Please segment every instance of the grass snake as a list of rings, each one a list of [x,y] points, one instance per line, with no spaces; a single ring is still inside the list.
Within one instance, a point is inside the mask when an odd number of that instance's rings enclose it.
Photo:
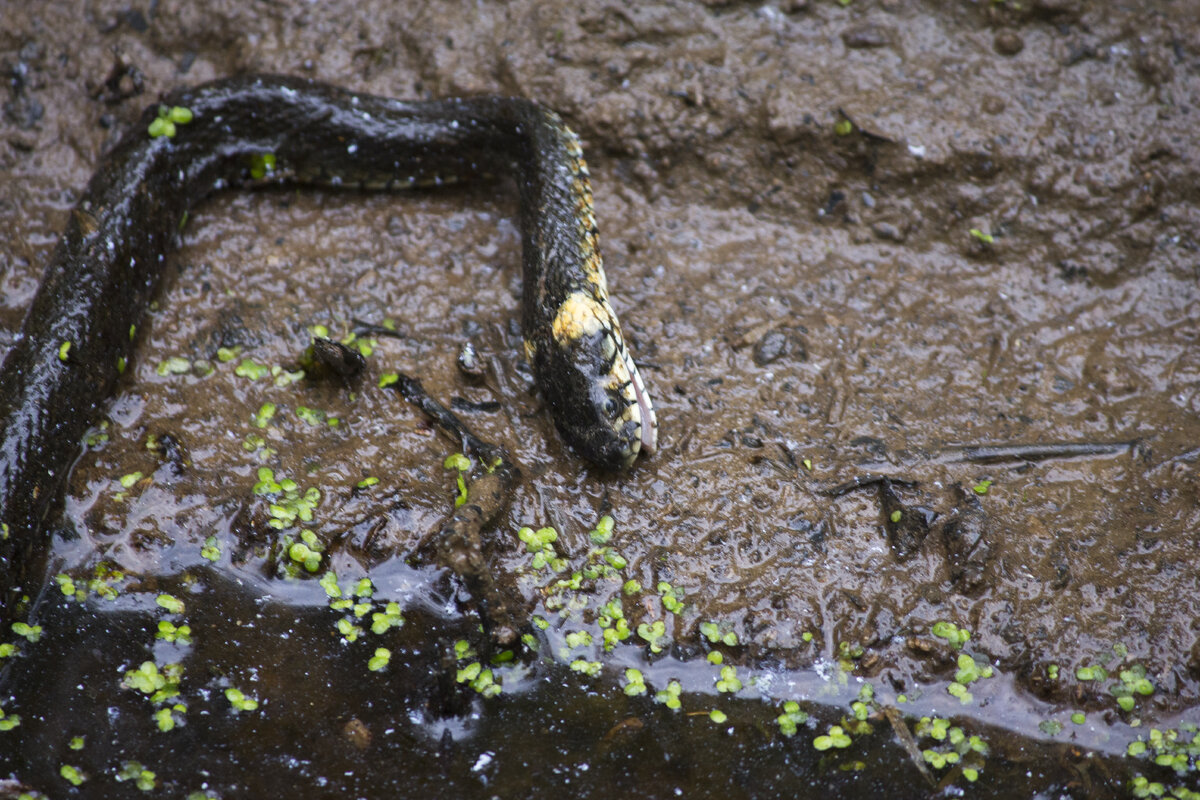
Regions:
[[[242,76],[177,91],[149,109],[100,162],[48,266],[18,339],[0,369],[0,522],[0,551],[7,587],[47,519],[88,427],[96,421],[133,347],[131,332],[156,292],[166,257],[190,208],[217,189],[278,181],[386,191],[511,173],[519,189],[523,258],[523,344],[539,389],[562,437],[581,455],[605,467],[621,470],[655,448],[657,427],[653,408],[610,305],[600,256],[587,167],[577,138],[555,113],[525,99],[489,97],[408,102],[361,94],[306,80],[277,76]],[[165,108],[186,108],[192,117],[169,137],[148,134]],[[272,156],[275,170],[269,181],[251,179],[251,168]]]

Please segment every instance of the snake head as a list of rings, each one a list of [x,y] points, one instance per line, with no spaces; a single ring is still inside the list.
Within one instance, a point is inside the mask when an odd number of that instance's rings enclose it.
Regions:
[[[657,447],[657,422],[652,402],[620,331],[615,315],[607,304],[581,294],[569,297],[557,315],[550,336],[538,346],[526,345],[540,387],[561,436],[581,455],[599,465],[612,469],[624,469],[631,466],[641,451],[651,456]]]

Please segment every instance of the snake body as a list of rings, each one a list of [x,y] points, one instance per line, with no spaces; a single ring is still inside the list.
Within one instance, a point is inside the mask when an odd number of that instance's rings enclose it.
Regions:
[[[652,405],[611,308],[599,251],[587,169],[578,140],[557,115],[528,100],[496,97],[407,102],[365,95],[309,81],[279,76],[244,76],[173,92],[163,103],[190,110],[192,119],[171,137],[147,134],[162,107],[151,107],[100,164],[70,219],[29,311],[21,335],[0,369],[0,522],[0,557],[21,562],[14,540],[31,549],[89,425],[95,422],[132,348],[132,329],[154,294],[167,252],[190,208],[217,189],[250,184],[250,165],[272,155],[276,181],[387,190],[431,185],[505,173],[514,175],[519,188],[523,257],[522,334],[537,384],[562,437],[581,455],[605,467],[621,470],[655,448],[657,426]]]

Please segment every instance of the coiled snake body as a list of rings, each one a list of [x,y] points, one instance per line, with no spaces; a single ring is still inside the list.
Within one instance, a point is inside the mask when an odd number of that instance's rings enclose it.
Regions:
[[[173,93],[164,103],[190,110],[192,119],[172,137],[147,135],[159,108],[148,108],[141,121],[100,164],[71,218],[25,321],[24,330],[0,370],[0,502],[1,540],[19,532],[27,550],[44,521],[89,425],[94,422],[132,348],[130,332],[158,286],[165,254],[189,208],[214,190],[245,183],[254,158],[274,157],[278,180],[387,190],[511,172],[519,185],[524,272],[522,317],[526,351],[540,390],[563,438],[583,456],[610,469],[628,467],[640,452],[653,452],[657,441],[654,411],[610,304],[599,252],[587,170],[577,138],[556,115],[527,100],[500,98],[406,102],[359,94],[312,82],[279,76],[248,76],[218,81]],[[21,555],[0,541],[0,555],[19,561]]]

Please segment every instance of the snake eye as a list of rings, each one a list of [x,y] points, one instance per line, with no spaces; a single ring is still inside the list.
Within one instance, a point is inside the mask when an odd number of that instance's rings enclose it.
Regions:
[[[606,399],[604,406],[604,410],[607,417],[612,418],[616,418],[619,410],[619,405],[617,401],[614,397],[610,396]]]

